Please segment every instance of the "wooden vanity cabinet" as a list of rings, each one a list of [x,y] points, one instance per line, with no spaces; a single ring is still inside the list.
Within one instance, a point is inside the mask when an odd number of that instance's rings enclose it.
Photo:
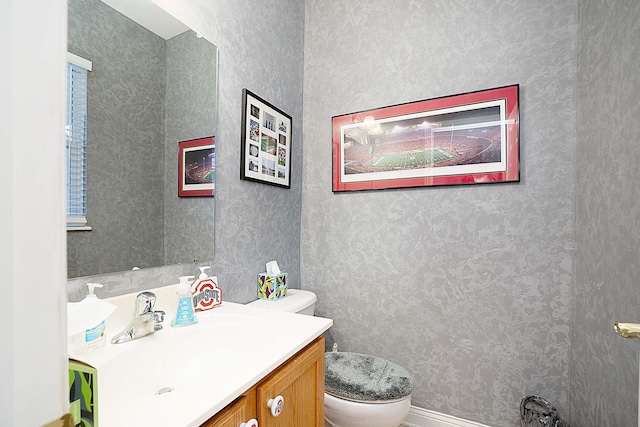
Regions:
[[[324,427],[324,338],[321,336],[289,359],[260,382],[201,426],[202,427],[238,427],[252,418],[257,418],[259,427]],[[273,416],[268,405],[269,399],[274,399],[278,396],[282,396],[284,403],[282,410],[278,416]]]
[[[255,388],[252,388],[226,407],[213,417],[200,426],[203,427],[237,427],[255,417],[256,411],[256,397]]]
[[[295,355],[273,373],[256,386],[257,408],[257,417],[260,427],[289,427],[293,426],[324,427],[324,339],[320,337],[300,352]],[[279,395],[285,399],[282,411],[278,416],[273,416],[267,406],[267,402]]]

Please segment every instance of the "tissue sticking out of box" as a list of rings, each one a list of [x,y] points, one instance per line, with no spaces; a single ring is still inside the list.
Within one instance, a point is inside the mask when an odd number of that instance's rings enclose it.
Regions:
[[[80,302],[67,302],[67,333],[69,337],[75,334],[92,328],[99,324],[112,314],[116,310],[117,306],[105,301],[94,298],[86,298]]]
[[[271,261],[266,264],[266,272],[258,274],[258,278],[257,291],[259,299],[277,300],[285,296],[287,291],[287,272],[281,272],[276,261]]]
[[[278,266],[277,261],[271,261],[266,263],[266,273],[269,274],[277,274],[281,273],[281,271]]]

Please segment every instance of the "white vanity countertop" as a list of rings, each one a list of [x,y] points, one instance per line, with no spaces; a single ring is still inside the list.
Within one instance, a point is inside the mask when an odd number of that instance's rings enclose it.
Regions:
[[[98,376],[98,414],[100,427],[116,427],[140,425],[175,427],[198,427],[331,327],[333,323],[331,319],[280,312],[227,302],[206,312],[197,312],[198,324],[173,329],[170,325],[175,315],[177,301],[174,285],[150,290],[158,297],[155,309],[166,311],[163,329],[153,334],[122,344],[110,344],[111,338],[125,327],[132,315],[134,294],[106,299],[120,307],[107,321],[106,342],[104,348],[76,355],[70,353],[70,357],[83,361],[97,368]],[[162,394],[155,394],[165,387],[173,390]]]

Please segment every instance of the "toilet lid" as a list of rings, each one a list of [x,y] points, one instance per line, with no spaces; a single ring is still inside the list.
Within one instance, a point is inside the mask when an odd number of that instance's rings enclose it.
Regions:
[[[404,399],[412,393],[414,385],[413,378],[405,369],[398,365],[378,357],[348,352],[326,352],[325,357],[325,392],[336,397],[359,402],[390,402]]]

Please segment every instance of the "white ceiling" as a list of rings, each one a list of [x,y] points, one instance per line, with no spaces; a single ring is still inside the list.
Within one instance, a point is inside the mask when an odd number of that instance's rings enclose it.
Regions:
[[[103,2],[159,36],[167,40],[190,29],[189,28],[155,4],[150,0],[102,0]]]

